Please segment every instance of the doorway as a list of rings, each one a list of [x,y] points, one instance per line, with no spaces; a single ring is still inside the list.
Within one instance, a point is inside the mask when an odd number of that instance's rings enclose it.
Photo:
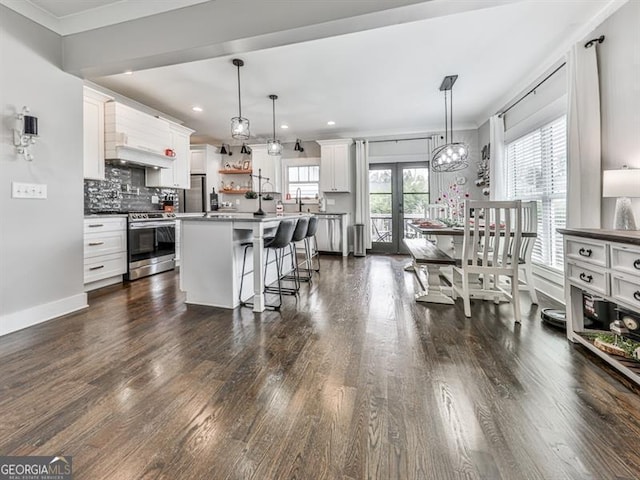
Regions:
[[[401,253],[407,253],[402,239],[415,237],[416,233],[408,224],[410,220],[424,217],[426,209],[429,203],[429,170],[427,162],[414,163],[370,164],[369,169],[370,222],[371,226],[372,252]]]

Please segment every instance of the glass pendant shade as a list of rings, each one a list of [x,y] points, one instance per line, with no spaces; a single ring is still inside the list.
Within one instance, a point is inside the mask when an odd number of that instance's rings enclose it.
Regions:
[[[238,101],[238,116],[231,118],[231,135],[233,139],[246,140],[250,138],[250,125],[248,119],[242,116],[241,101],[240,67],[244,66],[243,60],[239,59],[233,59],[232,62],[237,68]]]
[[[231,134],[234,139],[247,140],[250,136],[249,124],[249,120],[243,117],[233,117],[231,120]]]
[[[457,75],[451,75],[445,77],[440,87],[440,91],[444,91],[445,109],[445,144],[434,149],[432,153],[431,164],[431,169],[435,172],[453,172],[465,169],[469,166],[468,158],[469,154],[469,148],[467,144],[453,141],[453,94],[452,89],[458,77]],[[451,91],[450,102],[447,102],[447,91]],[[449,136],[449,129],[451,132],[451,139]]]
[[[279,140],[278,140],[272,139],[274,140],[269,140],[267,144],[267,151],[269,155],[275,155],[273,156],[281,155],[282,151],[282,145]]]
[[[272,101],[273,125],[273,135],[272,139],[268,141],[267,146],[267,152],[269,155],[276,156],[281,155],[282,151],[282,146],[279,140],[276,139],[275,130],[275,101],[279,97],[276,95],[272,94],[268,96]]]
[[[467,168],[469,164],[468,160],[469,148],[466,144],[459,142],[454,143],[449,143],[436,148],[432,154],[431,166],[433,171],[440,172],[453,172]]]

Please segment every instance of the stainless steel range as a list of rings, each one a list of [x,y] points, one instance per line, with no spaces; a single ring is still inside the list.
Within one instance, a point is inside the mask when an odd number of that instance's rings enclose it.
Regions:
[[[174,213],[157,211],[155,212],[133,212],[128,214],[128,271],[125,277],[128,280],[133,280],[160,272],[171,270],[175,268],[175,257],[176,249],[175,245],[176,217]]]

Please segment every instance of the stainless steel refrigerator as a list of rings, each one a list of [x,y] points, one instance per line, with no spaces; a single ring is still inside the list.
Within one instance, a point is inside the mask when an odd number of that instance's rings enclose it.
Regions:
[[[182,203],[183,207],[181,210],[185,213],[192,213],[205,212],[207,203],[206,180],[206,175],[197,175],[195,174],[190,176],[190,188],[183,191]]]

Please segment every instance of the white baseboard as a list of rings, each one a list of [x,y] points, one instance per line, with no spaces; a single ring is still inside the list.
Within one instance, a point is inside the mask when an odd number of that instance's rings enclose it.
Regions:
[[[88,307],[86,293],[82,293],[76,295],[9,314],[0,317],[0,336],[17,331],[73,312]]]

